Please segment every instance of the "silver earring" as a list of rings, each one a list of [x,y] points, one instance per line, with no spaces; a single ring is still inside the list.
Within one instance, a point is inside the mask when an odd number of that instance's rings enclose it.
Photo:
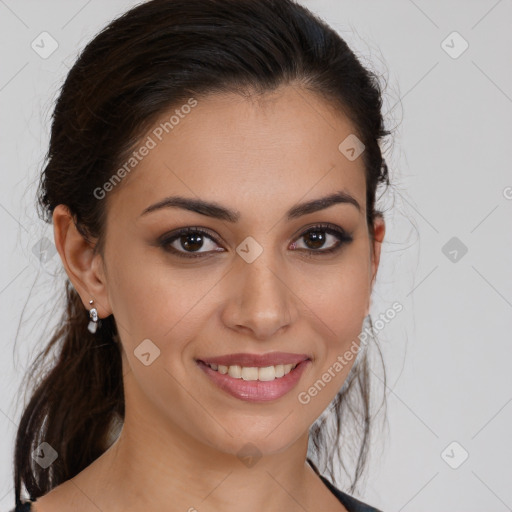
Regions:
[[[98,324],[98,315],[96,307],[89,310],[90,320],[90,321],[88,325],[88,330],[92,333],[94,334],[96,332]],[[93,304],[93,300],[88,301],[91,305]]]

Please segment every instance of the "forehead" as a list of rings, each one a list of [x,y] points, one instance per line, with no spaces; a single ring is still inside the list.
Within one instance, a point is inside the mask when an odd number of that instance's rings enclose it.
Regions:
[[[364,212],[365,204],[365,176],[362,156],[350,161],[339,149],[340,144],[355,131],[350,121],[331,104],[309,92],[294,86],[286,86],[265,95],[245,97],[238,94],[217,94],[194,98],[163,113],[134,149],[139,153],[136,164],[126,175],[111,199],[113,208],[122,200],[123,205],[140,212],[151,203],[173,194],[212,199],[236,209],[243,213],[249,209],[260,214],[271,205],[275,212],[299,201],[344,189],[357,198]]]

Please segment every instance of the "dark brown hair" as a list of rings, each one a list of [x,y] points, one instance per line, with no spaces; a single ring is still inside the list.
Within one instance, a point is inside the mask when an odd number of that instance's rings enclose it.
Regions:
[[[366,145],[362,156],[365,165],[368,227],[372,239],[375,216],[383,214],[375,208],[377,186],[382,183],[389,186],[388,169],[381,153],[380,140],[391,133],[383,127],[381,90],[377,75],[365,68],[338,34],[304,7],[291,0],[151,0],[134,7],[105,27],[84,49],[69,72],[58,97],[52,117],[51,136],[38,191],[38,205],[42,219],[51,224],[53,209],[59,204],[67,205],[81,234],[95,245],[95,251],[103,255],[106,202],[95,198],[93,191],[108,180],[159,116],[184,100],[217,92],[264,93],[283,85],[297,85],[318,95],[349,117],[359,139]],[[120,345],[113,342],[118,330],[112,315],[102,320],[97,332],[91,335],[87,328],[89,317],[76,290],[66,278],[65,289],[66,306],[59,327],[32,365],[29,374],[36,375],[46,359],[50,361],[43,377],[34,382],[30,400],[23,412],[17,433],[14,457],[15,503],[20,503],[23,484],[31,499],[36,499],[77,474],[103,453],[112,442],[115,425],[124,418],[124,398]],[[355,418],[356,464],[351,492],[365,465],[370,429],[370,391],[368,363],[365,352],[358,359],[342,388],[331,404],[336,418],[335,447],[339,450],[342,419],[344,438],[348,433],[346,419]],[[332,445],[327,443],[323,419],[312,427],[310,432],[311,450],[325,451],[332,479]],[[57,450],[58,458],[45,470],[30,455],[44,441]]]

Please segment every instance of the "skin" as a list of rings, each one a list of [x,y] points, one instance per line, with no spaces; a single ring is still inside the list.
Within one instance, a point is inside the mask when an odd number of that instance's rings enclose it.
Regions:
[[[101,319],[114,313],[122,344],[126,411],[125,425],[116,443],[81,473],[37,500],[34,510],[121,511],[151,510],[212,511],[345,510],[306,462],[309,428],[337,394],[353,364],[354,358],[306,405],[299,402],[298,393],[309,389],[357,339],[368,311],[385,231],[383,218],[375,219],[375,242],[370,238],[366,218],[366,188],[362,156],[351,162],[338,150],[338,144],[355,131],[349,120],[318,96],[294,86],[285,86],[257,98],[222,93],[198,99],[198,104],[105,199],[108,209],[105,252],[101,257],[78,233],[64,204],[55,208],[53,219],[56,246],[68,275],[88,311],[91,297]],[[238,352],[263,353],[278,351],[309,354],[312,360],[295,389],[277,400],[255,404],[235,398],[216,387],[196,364],[195,359]],[[203,258],[181,258],[157,245],[159,236],[187,226],[207,228],[218,241],[205,237],[200,253],[224,248]],[[140,216],[145,208],[172,194],[204,199],[241,212],[239,222],[233,223],[178,208],[167,208]],[[353,195],[362,209],[343,203],[288,221],[284,213],[295,204],[326,196],[341,189]],[[306,229],[323,221],[345,229],[354,239],[334,254],[306,256],[306,249],[322,250],[336,245],[337,239],[328,233],[324,244],[312,245]],[[133,354],[136,347],[147,337],[160,349],[160,356],[147,367]],[[250,235],[264,248],[262,254],[249,265],[235,250]],[[248,468],[236,454],[248,443],[255,445],[262,457]],[[186,253],[178,238],[171,246]]]

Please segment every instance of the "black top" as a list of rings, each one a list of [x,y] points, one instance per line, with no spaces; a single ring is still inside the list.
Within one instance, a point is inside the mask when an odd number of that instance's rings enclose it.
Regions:
[[[327,479],[319,473],[319,471],[312,461],[307,457],[307,461],[313,469],[319,476],[324,483],[328,488],[344,506],[348,512],[382,512],[381,510],[373,507],[360,501],[346,493],[338,489]]]
[[[331,482],[321,475],[316,467],[310,459],[306,459],[313,469],[319,476],[324,483],[328,488],[344,506],[348,512],[382,512],[382,511],[362,502],[334,487]],[[9,512],[31,512],[31,501],[27,501],[22,504]]]
[[[21,505],[15,507],[11,512],[29,512],[32,510],[31,507],[31,501],[27,501]]]

